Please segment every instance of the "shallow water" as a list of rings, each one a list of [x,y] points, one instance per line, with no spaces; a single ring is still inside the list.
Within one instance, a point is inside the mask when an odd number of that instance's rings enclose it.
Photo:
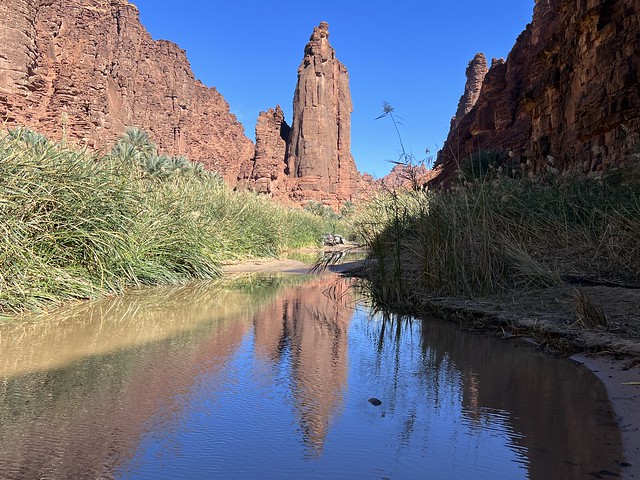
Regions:
[[[48,316],[0,325],[0,478],[137,478],[160,479],[199,478],[528,479],[585,479],[620,472],[616,462],[622,459],[621,437],[602,383],[585,368],[568,360],[548,358],[523,344],[466,334],[447,322],[403,320],[370,314],[345,281],[334,277],[251,277],[227,283],[204,283],[178,288],[135,291],[121,298],[77,305]],[[374,396],[383,403],[376,407],[367,401]]]

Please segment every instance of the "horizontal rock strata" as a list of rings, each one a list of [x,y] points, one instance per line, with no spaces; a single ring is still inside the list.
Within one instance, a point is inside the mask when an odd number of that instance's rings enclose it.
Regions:
[[[0,117],[8,126],[25,125],[54,138],[61,138],[64,129],[69,137],[93,148],[109,147],[126,128],[133,126],[149,131],[161,152],[173,155],[183,154],[220,173],[228,181],[235,182],[242,162],[253,156],[253,144],[244,134],[243,127],[229,111],[228,104],[214,88],[208,88],[195,79],[184,51],[168,41],[154,41],[141,24],[137,8],[125,0],[3,0],[0,6],[3,27],[0,31]]]

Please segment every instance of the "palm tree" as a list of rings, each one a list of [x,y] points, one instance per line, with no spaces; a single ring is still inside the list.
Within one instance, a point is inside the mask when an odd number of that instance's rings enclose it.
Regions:
[[[124,136],[120,141],[130,145],[136,148],[142,157],[147,158],[157,153],[157,147],[153,142],[147,132],[134,127],[127,129]]]

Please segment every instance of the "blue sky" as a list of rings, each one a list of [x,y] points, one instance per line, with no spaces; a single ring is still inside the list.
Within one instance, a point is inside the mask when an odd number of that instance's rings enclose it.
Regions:
[[[139,7],[142,22],[155,39],[171,40],[186,50],[195,76],[209,86],[215,86],[228,102],[232,111],[244,125],[247,135],[253,139],[256,120],[259,112],[280,104],[291,124],[292,100],[304,47],[314,27],[324,20],[330,24],[330,42],[349,71],[354,111],[352,115],[352,151],[359,170],[380,177],[388,173],[399,154],[399,142],[389,119],[373,121],[382,111],[383,100],[389,102],[402,119],[401,133],[406,149],[419,160],[425,158],[425,148],[435,153],[446,137],[450,121],[464,88],[466,66],[477,52],[484,52],[488,59],[507,56],[517,37],[532,17],[534,0],[489,0],[482,2],[468,0],[364,1],[335,0],[286,2],[263,1],[175,0],[130,0]]]

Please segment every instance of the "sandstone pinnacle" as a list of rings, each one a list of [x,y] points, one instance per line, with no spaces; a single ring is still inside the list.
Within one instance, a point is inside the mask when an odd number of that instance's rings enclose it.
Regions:
[[[299,180],[301,190],[315,190],[328,192],[347,199],[353,189],[353,180],[357,172],[350,150],[350,117],[352,109],[348,72],[345,66],[336,59],[334,50],[329,43],[328,23],[322,22],[313,32],[304,50],[304,57],[298,71],[298,79],[293,102],[293,122],[287,150],[287,163],[291,175]]]
[[[474,106],[479,96],[488,69],[486,57],[483,53],[477,53],[469,63],[466,72],[467,81],[466,81],[464,93],[460,99],[457,111],[451,126],[458,123],[465,115],[469,113]]]

